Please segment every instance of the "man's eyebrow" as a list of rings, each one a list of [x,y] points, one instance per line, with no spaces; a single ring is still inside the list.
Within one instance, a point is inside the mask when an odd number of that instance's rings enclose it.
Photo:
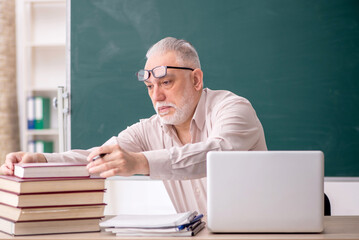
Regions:
[[[170,76],[171,77],[175,76],[175,74],[171,73],[167,73],[166,76]]]
[[[146,84],[147,82],[147,84],[151,84],[153,83],[147,80],[142,81]]]

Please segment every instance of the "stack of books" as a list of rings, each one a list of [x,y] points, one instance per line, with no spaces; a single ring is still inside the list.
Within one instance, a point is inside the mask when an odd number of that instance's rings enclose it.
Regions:
[[[143,237],[183,237],[194,236],[205,227],[205,222],[202,221],[203,214],[197,214],[197,211],[191,212],[190,211],[184,213],[160,215],[119,215],[108,220],[101,222],[100,226],[105,228],[105,231],[114,233],[116,236]]]
[[[53,163],[31,164],[27,164],[15,165],[15,176],[4,176],[0,175],[0,231],[16,236],[21,235],[47,234],[62,233],[87,232],[100,231],[99,221],[103,218],[105,205],[103,201],[105,188],[105,182],[103,178],[93,177],[89,176],[85,165]]]

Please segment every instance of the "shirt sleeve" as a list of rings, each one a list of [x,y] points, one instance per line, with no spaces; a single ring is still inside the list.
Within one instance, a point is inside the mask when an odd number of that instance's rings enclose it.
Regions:
[[[142,152],[148,160],[150,169],[150,176],[152,179],[171,180],[184,180],[201,178],[206,176],[206,154],[210,151],[214,151],[253,150],[264,135],[262,126],[256,115],[254,110],[249,102],[245,100],[240,100],[234,101],[232,99],[229,101],[224,101],[216,105],[207,117],[202,131],[208,131],[209,135],[206,141],[188,144],[180,147],[173,147],[166,149],[159,149],[153,150],[147,141],[149,137],[144,137],[148,133],[145,126],[140,122],[133,125],[120,133],[117,137],[113,137],[107,141],[104,145],[111,144],[117,144],[126,151],[135,152]],[[74,150],[62,153],[44,154],[49,162],[56,162],[60,161],[69,162],[87,162],[86,158],[92,149],[86,150]],[[153,138],[159,136],[150,136]]]
[[[179,147],[174,147],[167,149],[143,152],[149,162],[150,170],[150,177],[154,179],[171,180],[183,180],[201,178],[206,176],[206,154],[210,151],[214,151],[253,150],[262,136],[264,138],[263,128],[254,110],[248,101],[231,101],[218,104],[217,109],[213,110],[211,116],[206,116],[206,120],[207,130],[211,131],[206,141],[189,144]]]
[[[45,159],[49,162],[60,162],[81,163],[88,163],[87,158],[87,156],[96,148],[92,148],[85,150],[77,149],[64,152],[60,153],[44,153]],[[112,137],[102,145],[107,145],[118,144],[117,139],[116,137]]]

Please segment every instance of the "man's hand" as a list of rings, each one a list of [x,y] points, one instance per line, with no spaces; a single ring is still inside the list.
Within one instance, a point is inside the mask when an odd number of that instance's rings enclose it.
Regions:
[[[14,173],[14,164],[17,163],[23,163],[42,162],[47,162],[47,161],[45,157],[42,153],[34,153],[19,152],[15,152],[7,154],[5,162],[1,167],[0,169],[3,175],[13,175]]]
[[[97,148],[89,154],[87,160],[90,162],[87,167],[90,173],[101,173],[100,176],[105,178],[117,175],[124,176],[131,176],[135,174],[142,174],[149,175],[149,166],[148,162],[146,158],[142,153],[138,153],[128,152],[122,149],[117,145],[109,145]],[[94,161],[91,159],[101,154],[105,154],[104,156]]]

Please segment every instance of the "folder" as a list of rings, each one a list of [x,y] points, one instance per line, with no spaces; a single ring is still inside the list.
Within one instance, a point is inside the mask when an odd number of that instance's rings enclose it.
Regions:
[[[28,129],[35,129],[35,98],[33,97],[28,97],[27,100],[27,119]]]
[[[41,97],[37,96],[36,98],[35,96],[35,129],[46,129],[50,128],[50,100],[49,98]]]

